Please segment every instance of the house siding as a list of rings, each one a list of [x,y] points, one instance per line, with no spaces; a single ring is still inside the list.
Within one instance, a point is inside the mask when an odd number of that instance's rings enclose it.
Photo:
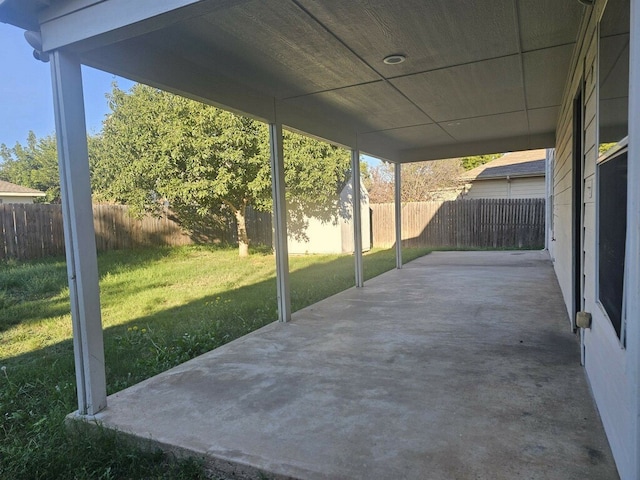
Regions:
[[[508,181],[504,179],[478,180],[474,181],[468,188],[464,198],[471,199],[498,199],[511,198],[515,199],[524,198],[545,198],[545,182],[544,177],[532,177],[530,178],[514,178]]]
[[[582,263],[582,309],[592,314],[592,328],[583,330],[584,362],[589,382],[622,479],[636,479],[634,454],[636,446],[635,441],[634,422],[630,421],[633,411],[632,402],[636,401],[631,388],[633,380],[628,377],[629,368],[627,352],[622,347],[610,323],[597,299],[597,181],[596,174],[597,152],[597,67],[598,35],[597,25],[607,0],[601,0],[591,9],[586,9],[564,96],[556,136],[556,154],[553,172],[553,183],[554,201],[552,214],[555,226],[554,238],[550,243],[555,269],[569,315],[573,311],[572,236],[573,187],[572,183],[573,131],[573,102],[583,81],[584,121],[583,143],[584,161],[583,169],[582,228],[583,245],[579,246]]]
[[[471,184],[464,196],[468,199],[495,199],[508,198],[508,185],[505,179],[498,179],[494,180],[490,180],[476,181]]]
[[[9,196],[1,195],[0,198],[0,203],[7,204],[13,203],[22,204],[29,204],[34,203],[34,201],[33,197],[21,196]]]

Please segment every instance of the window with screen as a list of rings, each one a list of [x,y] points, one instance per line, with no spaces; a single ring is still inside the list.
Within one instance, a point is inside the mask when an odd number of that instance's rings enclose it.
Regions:
[[[619,151],[614,155],[599,165],[599,237],[598,248],[599,260],[598,271],[599,299],[607,314],[618,336],[622,339],[622,315],[625,251],[627,200],[627,148]]]
[[[608,0],[599,27],[598,112],[598,140],[599,156],[597,169],[598,195],[598,275],[598,299],[619,338],[624,344],[624,328],[623,303],[627,200],[627,153],[626,138],[628,134],[629,47],[630,0]]]

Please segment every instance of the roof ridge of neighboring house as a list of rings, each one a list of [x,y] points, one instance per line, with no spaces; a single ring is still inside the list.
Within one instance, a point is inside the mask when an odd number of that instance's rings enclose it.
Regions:
[[[514,177],[529,177],[544,176],[546,169],[546,149],[539,149],[530,151],[510,152],[498,158],[464,173],[460,177],[461,180],[469,181],[487,179]]]
[[[45,196],[46,194],[42,191],[19,185],[6,181],[0,179],[0,194],[7,194],[19,196],[25,195],[32,196]]]

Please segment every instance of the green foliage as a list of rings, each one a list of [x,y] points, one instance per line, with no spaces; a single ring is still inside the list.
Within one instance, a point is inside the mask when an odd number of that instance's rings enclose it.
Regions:
[[[0,165],[0,179],[26,187],[37,189],[46,193],[45,202],[60,202],[60,190],[58,174],[58,166],[56,148],[56,141],[53,135],[38,139],[33,132],[29,132],[26,145],[16,144],[13,148],[9,148],[4,144],[0,145],[0,157],[3,161]]]
[[[239,241],[249,243],[245,233],[240,229],[248,204],[263,212],[271,208],[270,156],[267,126],[257,121],[142,85],[135,85],[129,93],[114,86],[110,99],[111,113],[105,121],[98,159],[94,169],[93,186],[97,198],[129,205],[136,212],[158,212],[167,201],[185,227],[192,229],[212,215],[233,215],[239,221]],[[344,185],[348,173],[349,155],[345,150],[290,132],[285,132],[284,150],[286,162],[285,169],[291,226],[300,230],[304,223],[304,214],[327,219],[336,215],[339,189]]]
[[[204,468],[195,460],[178,461],[160,452],[144,452],[113,432],[100,430],[91,435],[64,428],[64,417],[76,408],[75,379],[65,262],[59,258],[33,262],[0,264],[0,289],[12,301],[0,310],[0,478],[20,479],[195,479],[204,478]],[[113,393],[263,326],[276,319],[276,292],[273,256],[257,253],[240,261],[233,250],[191,246],[178,248],[157,248],[102,253],[98,256],[100,280],[108,393]],[[353,286],[353,258],[348,254],[291,257],[292,307],[296,310]],[[364,257],[365,277],[370,278],[395,267],[395,250],[369,252]],[[427,253],[427,249],[403,249],[403,256],[407,261]],[[45,285],[32,289],[29,278],[46,277]]]
[[[610,150],[618,144],[615,142],[611,142],[609,143],[601,143],[599,146],[599,155],[602,155]]]
[[[36,199],[36,201],[51,203],[60,203],[60,187],[56,140],[53,134],[38,139],[31,130],[28,135],[26,145],[18,143],[12,148],[8,148],[5,144],[0,144],[0,179],[23,186],[36,189],[45,192],[46,196],[42,199]],[[89,159],[91,166],[95,161],[95,153],[99,148],[101,137],[89,135],[88,138]]]
[[[489,154],[466,157],[461,159],[461,163],[464,170],[470,170],[477,167],[496,159],[502,156],[504,154],[499,153],[497,154]]]

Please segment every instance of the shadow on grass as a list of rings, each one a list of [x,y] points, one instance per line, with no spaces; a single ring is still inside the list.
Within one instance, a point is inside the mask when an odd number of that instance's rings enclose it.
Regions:
[[[0,332],[5,331],[15,325],[43,320],[64,315],[69,313],[68,281],[65,258],[54,257],[25,262],[0,262]],[[99,255],[100,279],[110,275],[115,275],[170,258],[179,259],[187,250],[183,248],[169,247],[158,247],[104,252]],[[121,291],[131,294],[136,287],[126,286],[123,281]],[[199,248],[209,251],[225,248],[208,246]],[[197,251],[199,247],[190,247],[190,251]],[[146,284],[143,289],[151,288],[153,285]],[[163,282],[159,281],[154,286],[162,286]],[[110,295],[120,293],[111,291]]]
[[[275,274],[271,274],[267,279],[218,294],[208,295],[176,307],[167,308],[149,315],[140,316],[127,322],[104,330],[105,353],[110,393],[123,388],[238,338],[277,319],[276,287]],[[338,258],[292,269],[290,276],[292,310],[296,311],[353,286],[353,256],[343,256]],[[71,339],[54,345],[2,360],[17,367],[31,365],[39,359],[51,359],[52,355],[73,355]],[[128,252],[102,275],[115,273],[171,256],[170,252],[160,249],[158,253]],[[364,257],[365,278],[369,279],[393,268],[395,264],[394,252],[386,250],[370,253]],[[66,314],[69,310],[68,299],[52,302],[38,301],[38,313],[19,319],[14,323],[28,322]],[[142,286],[127,286],[123,282],[109,287],[102,295],[112,298],[120,293],[134,294],[164,283],[156,282]],[[425,254],[426,249],[415,252],[412,258]]]
[[[11,478],[152,478],[200,478],[201,468],[194,464],[180,464],[168,473],[162,473],[173,467],[164,465],[162,458],[122,446],[119,438],[108,435],[95,441],[74,435],[64,429],[63,420],[66,414],[76,409],[76,392],[74,368],[73,342],[70,338],[41,349],[3,359],[1,363],[5,368],[0,374],[0,477],[4,471]],[[108,393],[116,392],[242,336],[276,319],[276,293],[275,278],[273,273],[266,279],[216,295],[207,295],[180,306],[141,316],[124,323],[104,329],[104,338]],[[297,310],[353,286],[353,259],[349,255],[332,260],[305,265],[304,257],[292,262],[291,283],[292,307]],[[394,251],[380,251],[365,256],[365,278],[370,278],[395,267]],[[165,251],[145,253],[141,251],[119,256],[114,269],[120,271],[170,256]],[[57,304],[48,310],[44,308],[41,317],[62,310],[62,305]],[[414,258],[428,252],[422,249]],[[114,288],[124,290],[123,285],[117,284]],[[114,273],[113,268],[103,274]],[[133,285],[140,291],[145,288]],[[132,263],[125,263],[128,256]]]

